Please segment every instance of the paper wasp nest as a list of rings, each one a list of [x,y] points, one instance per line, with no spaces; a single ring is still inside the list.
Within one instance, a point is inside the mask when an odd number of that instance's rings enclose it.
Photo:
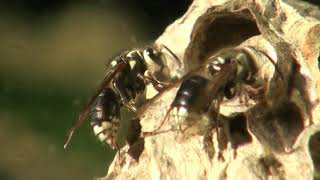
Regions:
[[[224,49],[238,47],[246,50],[252,57],[257,65],[256,79],[261,81],[263,85],[256,91],[254,99],[250,98],[243,102],[240,96],[233,101],[222,101],[219,113],[223,118],[219,137],[217,137],[216,128],[211,129],[212,136],[205,136],[206,127],[201,125],[194,127],[195,132],[186,134],[182,131],[169,129],[177,126],[174,118],[168,118],[161,127],[162,133],[142,138],[129,148],[127,144],[116,156],[109,169],[108,174],[104,179],[307,179],[320,178],[320,77],[319,66],[320,34],[320,12],[318,8],[304,2],[289,0],[194,0],[185,15],[169,26],[155,43],[164,44],[174,52],[184,62],[183,73],[187,73],[204,62],[207,57]],[[160,94],[143,107],[140,114],[141,132],[147,132],[156,129],[165,115],[176,94],[179,82],[176,86]],[[219,157],[220,151],[223,158]]]

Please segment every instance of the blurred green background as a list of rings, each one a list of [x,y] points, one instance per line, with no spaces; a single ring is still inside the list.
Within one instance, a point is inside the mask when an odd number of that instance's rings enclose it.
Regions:
[[[124,50],[143,46],[151,43],[160,35],[164,28],[185,12],[191,0],[179,0],[175,1],[165,0],[160,1],[142,0],[128,0],[119,2],[115,0],[86,0],[81,1],[61,0],[52,1],[46,0],[9,0],[0,2],[0,136],[0,180],[33,179],[90,179],[105,175],[109,164],[113,158],[114,152],[108,147],[101,144],[94,136],[87,122],[76,133],[73,140],[67,150],[63,149],[66,133],[76,119],[77,115],[94,91],[97,85],[104,76],[106,63],[113,57]]]
[[[149,1],[101,1],[97,0],[75,1],[16,0],[0,1],[0,136],[0,180],[31,179],[90,179],[105,175],[109,164],[113,158],[115,152],[98,141],[94,136],[89,124],[85,123],[76,133],[73,140],[67,150],[63,149],[66,134],[76,119],[79,112],[104,76],[107,62],[122,51],[136,47],[141,47],[152,42],[159,36],[166,26],[185,11],[191,1],[178,1],[172,4],[168,0],[160,3]]]

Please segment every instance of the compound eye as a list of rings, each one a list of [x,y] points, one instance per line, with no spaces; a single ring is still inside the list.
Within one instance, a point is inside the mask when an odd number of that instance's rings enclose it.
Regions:
[[[145,50],[145,51],[147,55],[151,55],[153,52],[151,48],[149,47],[148,46]]]
[[[157,52],[152,48],[151,47],[147,47],[145,50],[147,57],[148,55],[151,59],[155,59],[156,57]]]

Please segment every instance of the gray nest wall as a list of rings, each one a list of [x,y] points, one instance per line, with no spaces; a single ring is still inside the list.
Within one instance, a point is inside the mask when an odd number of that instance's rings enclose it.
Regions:
[[[243,49],[254,59],[257,69],[254,85],[249,85],[231,101],[223,101],[219,111],[222,124],[221,127],[209,129],[205,116],[187,124],[191,127],[188,131],[173,130],[178,126],[173,117],[166,120],[161,128],[162,133],[140,138],[136,144],[124,146],[115,157],[104,179],[307,179],[320,178],[320,77],[319,66],[320,32],[320,12],[318,8],[307,3],[293,0],[195,0],[186,13],[167,28],[157,40],[156,44],[164,44],[176,54],[183,62],[183,67],[169,66],[177,76],[181,77],[200,65],[210,56],[224,49],[233,48]],[[142,107],[139,113],[141,132],[151,132],[157,128],[169,109],[179,87],[179,83],[155,97]],[[244,103],[242,94],[249,95]],[[221,133],[217,137],[217,128]]]

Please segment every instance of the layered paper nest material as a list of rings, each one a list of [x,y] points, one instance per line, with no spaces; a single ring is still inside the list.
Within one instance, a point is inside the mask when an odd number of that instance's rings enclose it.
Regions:
[[[223,134],[217,138],[216,131],[212,130],[212,135],[209,139],[213,145],[213,150],[205,150],[207,144],[203,142],[205,137],[201,125],[197,126],[199,132],[192,134],[185,134],[181,131],[167,130],[177,126],[173,118],[169,118],[160,129],[166,132],[146,137],[132,149],[130,154],[128,145],[124,146],[116,156],[108,171],[107,176],[101,179],[308,179],[319,178],[320,166],[320,79],[319,64],[320,34],[320,12],[318,8],[307,3],[293,0],[194,0],[186,13],[167,28],[161,36],[157,39],[156,43],[165,45],[175,53],[183,62],[183,67],[168,66],[180,77],[187,73],[204,62],[207,57],[224,49],[237,47],[245,49],[251,47],[257,51],[251,53],[259,65],[258,78],[264,80],[265,86],[263,93],[264,102],[255,101],[249,105],[236,100],[231,102],[226,102],[221,105],[220,113],[228,118],[225,123],[229,130],[226,134],[228,138],[224,146],[218,143],[217,139],[224,141]],[[179,84],[173,88],[168,90],[144,106],[144,110],[140,115],[142,132],[147,132],[156,129],[165,115],[176,94]],[[142,153],[137,157],[133,158],[135,148]],[[223,154],[224,160],[218,157],[219,151]]]

